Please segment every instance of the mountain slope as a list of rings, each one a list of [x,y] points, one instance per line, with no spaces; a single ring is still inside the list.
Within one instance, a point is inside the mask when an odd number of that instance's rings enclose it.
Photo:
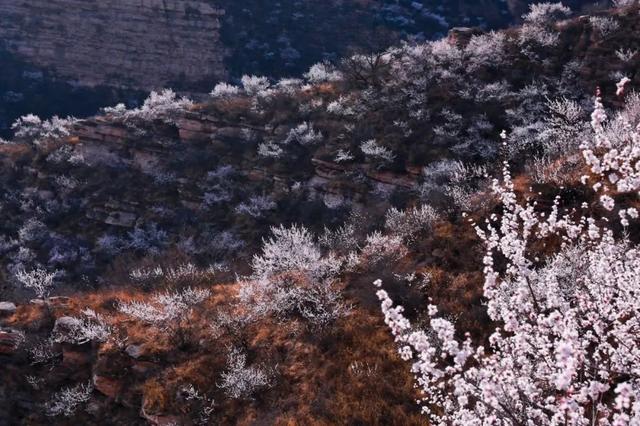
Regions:
[[[417,396],[408,367],[394,353],[394,345],[383,322],[371,283],[380,277],[418,323],[426,305],[434,303],[482,342],[491,328],[482,299],[482,244],[462,212],[479,221],[498,211],[499,201],[491,195],[488,174],[498,175],[506,158],[511,164],[519,194],[541,193],[540,205],[551,206],[558,191],[577,207],[595,196],[578,184],[584,171],[575,143],[585,134],[595,88],[601,86],[607,105],[616,106],[615,85],[622,75],[629,76],[628,91],[637,86],[638,8],[632,7],[602,14],[611,19],[531,17],[524,26],[499,33],[458,32],[441,41],[389,49],[381,54],[351,56],[338,67],[315,66],[303,80],[246,78],[240,87],[219,84],[209,100],[195,104],[170,92],[154,93],[140,109],[110,108],[102,115],[84,120],[42,123],[33,117],[23,119],[13,142],[0,145],[3,222],[0,226],[3,276],[1,297],[18,305],[1,307],[0,353],[5,374],[0,393],[8,403],[0,414],[12,424],[42,423],[47,414],[60,414],[61,390],[73,388],[78,401],[75,414],[50,417],[55,423],[120,424],[426,424],[413,403]],[[57,298],[29,301],[33,291],[23,285],[34,270],[50,276]],[[567,123],[559,105],[574,112]]]

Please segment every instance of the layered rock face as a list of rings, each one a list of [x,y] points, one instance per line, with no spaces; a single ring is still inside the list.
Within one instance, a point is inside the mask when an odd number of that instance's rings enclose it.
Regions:
[[[226,77],[226,72],[223,63],[225,52],[219,40],[219,18],[225,13],[205,1],[159,0],[0,0],[0,37],[6,48],[34,65],[51,69],[60,76],[74,79],[83,85],[129,86],[144,89],[151,89],[182,82],[194,83],[205,80],[217,80]]]
[[[284,77],[301,74],[313,64],[326,59],[337,60],[355,50],[382,50],[404,39],[436,38],[445,34],[449,28],[457,26],[499,28],[518,20],[534,0],[424,0],[391,5],[381,0],[364,2],[357,0],[320,2],[291,0],[272,2],[255,0],[0,0],[0,51],[4,48],[26,64],[49,70],[60,80],[76,81],[83,86],[107,86],[148,90],[169,86],[194,92],[209,91],[215,81],[250,74]],[[564,0],[577,11],[594,0]]]

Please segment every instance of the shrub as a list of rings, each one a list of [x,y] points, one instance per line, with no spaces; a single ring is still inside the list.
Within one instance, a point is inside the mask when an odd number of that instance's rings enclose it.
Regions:
[[[159,327],[165,329],[169,329],[177,326],[182,319],[189,313],[193,306],[198,304],[210,297],[211,293],[206,289],[196,289],[188,287],[179,291],[169,291],[155,294],[152,298],[150,302],[137,301],[127,302],[121,302],[118,307],[121,312],[142,321]]]
[[[152,91],[141,107],[136,109],[128,110],[123,104],[119,104],[114,107],[103,108],[103,112],[114,119],[119,120],[131,127],[139,130],[138,125],[146,124],[159,119],[169,124],[174,124],[176,119],[180,114],[193,105],[192,101],[185,97],[179,98],[173,90],[169,89],[165,89],[160,92]]]
[[[262,253],[254,256],[252,263],[254,273],[251,279],[242,283],[239,297],[241,301],[255,317],[273,314],[282,317],[293,314],[298,314],[315,326],[324,326],[348,313],[349,309],[341,300],[341,293],[335,281],[342,262],[331,253],[323,257],[318,245],[306,228],[294,226],[290,228],[272,228],[273,238],[264,241]]]
[[[240,88],[236,86],[227,84],[228,83],[221,82],[216,85],[210,94],[215,98],[219,98],[223,99],[237,96],[240,92]]]
[[[143,227],[137,227],[128,233],[129,239],[127,243],[128,248],[139,251],[146,254],[147,252],[157,254],[167,243],[168,235],[166,231],[158,228],[157,224],[151,223]]]
[[[255,218],[259,218],[264,216],[265,212],[276,209],[277,205],[273,199],[269,196],[265,195],[259,196],[253,196],[249,198],[248,202],[244,202],[238,205],[235,209],[236,213],[240,214],[244,214]]]
[[[75,413],[79,406],[90,400],[93,387],[90,382],[85,384],[81,384],[71,387],[65,388],[54,394],[50,400],[44,405],[45,411],[48,416],[54,416],[63,415],[68,417]]]
[[[395,157],[392,151],[385,147],[378,144],[375,140],[371,139],[364,142],[360,145],[361,151],[369,158],[387,163],[392,161]]]
[[[522,16],[525,22],[538,25],[543,25],[557,20],[569,15],[572,11],[559,2],[555,3],[545,2],[543,3],[539,3],[531,4],[529,12]]]
[[[92,341],[101,342],[107,341],[112,332],[110,326],[105,323],[102,317],[89,308],[82,312],[83,316],[79,318],[77,317],[61,317],[56,322],[52,334],[52,341],[60,343],[64,342],[79,345]]]
[[[287,137],[284,142],[286,144],[293,142],[296,142],[304,146],[311,145],[321,142],[323,137],[322,133],[314,130],[313,126],[306,122],[305,122],[292,129],[291,129]]]
[[[251,366],[247,366],[247,357],[244,352],[236,348],[232,348],[227,357],[227,363],[226,370],[222,375],[222,381],[218,386],[231,398],[238,399],[251,397],[256,391],[272,386],[272,381],[270,372],[263,367]]]
[[[27,272],[24,270],[19,270],[16,274],[16,279],[25,287],[33,290],[39,299],[45,299],[49,294],[55,283],[54,281],[58,272],[58,271],[52,273],[40,268]]]
[[[319,63],[312,66],[307,73],[304,74],[304,77],[311,83],[315,84],[327,82],[331,82],[338,81],[342,79],[342,74],[338,71],[334,69],[331,65],[323,63]]]
[[[272,142],[263,142],[258,145],[258,155],[262,157],[269,158],[279,158],[283,156],[284,150],[278,145]]]
[[[29,114],[20,118],[13,123],[11,127],[14,132],[16,138],[28,140],[37,146],[41,145],[47,141],[56,141],[61,139],[70,135],[70,129],[77,121],[74,117],[60,118],[55,116],[49,120],[43,120],[33,114]]]
[[[499,67],[505,62],[506,35],[501,32],[489,32],[491,33],[480,35],[474,35],[465,48],[465,53],[468,57],[467,62],[469,71],[473,71],[481,67],[490,66]]]
[[[27,351],[31,360],[31,365],[47,363],[61,355],[61,352],[55,350],[53,344],[53,339],[46,339],[30,347]]]
[[[372,266],[377,264],[383,260],[399,259],[406,255],[408,251],[400,236],[392,235],[383,235],[380,231],[376,231],[366,237],[366,242],[359,255],[360,263],[366,265]]]
[[[598,34],[599,36],[604,37],[608,36],[609,34],[618,30],[620,25],[616,20],[610,17],[596,16],[592,16],[588,18],[593,28]]]
[[[546,47],[552,46],[556,44],[558,40],[558,35],[553,26],[554,22],[570,14],[571,10],[560,3],[547,3],[530,4],[530,10],[527,14],[523,15],[524,23],[520,31],[520,43],[533,42]]]
[[[34,218],[30,218],[25,221],[23,225],[18,232],[18,235],[21,242],[25,243],[29,243],[40,242],[48,236],[49,232],[47,226],[41,221]]]
[[[254,96],[259,95],[266,93],[271,86],[268,78],[264,77],[250,76],[244,75],[241,79],[242,84],[245,92],[250,96]]]
[[[433,222],[437,220],[439,216],[435,209],[428,205],[422,205],[419,207],[413,207],[403,211],[399,210],[395,208],[391,208],[386,214],[385,228],[392,234],[400,236],[401,238],[410,240],[416,237],[420,231],[428,230]]]

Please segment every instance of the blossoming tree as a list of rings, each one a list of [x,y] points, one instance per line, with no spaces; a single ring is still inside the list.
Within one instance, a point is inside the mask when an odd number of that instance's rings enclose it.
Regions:
[[[413,370],[423,394],[421,400],[424,412],[435,425],[640,425],[640,250],[604,218],[562,210],[559,197],[548,212],[543,212],[533,200],[519,201],[506,164],[502,182],[494,181],[493,188],[504,208],[501,217],[494,215],[476,230],[486,247],[484,262],[484,292],[489,316],[496,325],[487,347],[474,345],[469,334],[458,333],[452,321],[439,316],[437,306],[428,306],[428,328],[417,330],[404,315],[402,306],[396,306],[383,288],[377,291],[387,323],[394,335],[403,359],[413,361]],[[600,193],[600,202],[607,211],[617,211],[623,230],[639,215],[634,207],[616,206],[615,194],[639,192],[640,188],[640,117],[634,100],[628,100],[626,109],[609,121],[599,96],[592,117],[593,137],[581,147],[591,172],[582,182],[594,180],[593,189]],[[535,242],[562,241],[554,254],[543,257],[533,247]]]

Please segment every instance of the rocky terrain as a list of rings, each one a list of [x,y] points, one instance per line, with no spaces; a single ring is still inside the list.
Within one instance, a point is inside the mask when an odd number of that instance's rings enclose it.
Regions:
[[[455,26],[471,26],[500,27],[517,20],[526,11],[528,2],[518,0],[445,3],[433,1],[412,2],[385,2],[331,1],[327,3],[286,1],[274,5],[261,2],[234,2],[206,0],[184,0],[131,2],[127,0],[91,1],[64,0],[48,1],[3,1],[0,5],[0,38],[5,49],[31,65],[53,71],[57,76],[74,81],[83,86],[113,86],[150,90],[165,87],[201,89],[232,75],[255,74],[277,77],[299,73],[323,59],[337,59],[352,49],[380,50],[401,39],[428,39],[442,35]],[[572,7],[592,3],[575,1]]]
[[[638,86],[639,9],[630,5],[591,16],[570,15],[563,8],[528,16],[523,25],[500,32],[458,28],[441,41],[402,45],[313,66],[297,78],[272,79],[247,75],[235,84],[218,83],[208,97],[194,102],[169,90],[155,92],[136,109],[118,105],[83,120],[24,117],[15,124],[12,141],[0,143],[0,373],[0,424],[399,424],[429,424],[413,401],[419,397],[409,365],[403,362],[385,325],[372,282],[378,278],[418,325],[429,324],[428,305],[434,304],[477,342],[485,342],[496,323],[485,308],[482,240],[471,225],[499,213],[504,200],[492,193],[490,176],[498,176],[507,160],[518,197],[539,196],[540,209],[550,209],[559,193],[573,210],[584,203],[599,213],[596,191],[579,183],[586,171],[579,145],[593,136],[589,120],[598,86],[607,108],[621,110],[620,86],[629,93]],[[185,27],[228,19],[204,2],[175,2],[174,15],[189,17]],[[148,64],[160,81],[176,70],[154,66],[155,47],[147,50]],[[186,58],[182,65],[198,73],[195,53],[177,48]],[[210,72],[228,76],[217,55]],[[632,207],[638,203],[622,192],[615,196]],[[152,2],[141,2],[151,14],[161,12]],[[634,242],[638,232],[635,224],[625,230]],[[13,11],[34,6],[12,2]],[[204,4],[198,13],[185,3]],[[143,29],[139,22],[120,23]],[[510,2],[514,14],[520,5]]]
[[[227,72],[223,64],[225,51],[219,40],[220,18],[224,12],[205,1],[185,1],[181,0],[132,2],[128,0],[92,1],[3,1],[0,5],[0,37],[7,49],[33,65],[54,69],[57,74],[85,86],[103,85],[147,89],[179,84],[181,79],[191,83],[224,79]]]
[[[425,0],[419,2],[378,0],[365,2],[355,1],[304,2],[288,0],[279,2],[210,0],[132,1],[127,0],[91,1],[62,0],[50,1],[27,1],[1,0],[0,5],[0,59],[4,68],[0,78],[0,137],[9,137],[9,125],[23,114],[34,113],[44,117],[73,115],[81,118],[95,114],[99,106],[124,102],[129,106],[137,106],[142,99],[140,92],[170,87],[192,93],[208,93],[217,80],[238,79],[243,75],[267,75],[274,78],[299,75],[315,63],[325,60],[335,61],[356,51],[369,52],[380,51],[403,40],[411,42],[436,39],[445,35],[450,28],[479,26],[486,29],[504,27],[519,21],[529,2],[493,0],[449,2]],[[576,10],[594,5],[594,1],[576,0],[567,4]]]

